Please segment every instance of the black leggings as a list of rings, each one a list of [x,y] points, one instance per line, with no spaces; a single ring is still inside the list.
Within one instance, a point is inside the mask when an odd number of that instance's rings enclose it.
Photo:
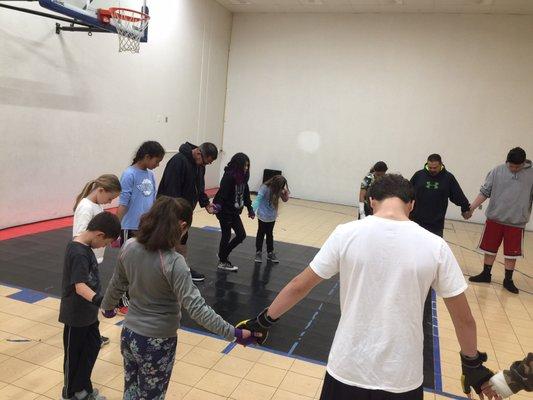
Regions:
[[[408,392],[400,393],[395,393],[378,390],[371,390],[348,385],[338,381],[326,372],[325,378],[320,398],[320,400],[423,400],[423,386]]]
[[[275,221],[271,222],[264,222],[258,219],[258,229],[256,237],[256,252],[262,252],[263,245],[263,241],[266,234],[267,252],[272,252],[274,248],[273,239],[273,232]]]
[[[219,248],[218,256],[220,261],[224,262],[228,262],[228,258],[233,249],[243,242],[246,237],[246,233],[239,214],[222,215],[218,214],[217,217],[219,221],[222,233]],[[235,233],[235,237],[231,240],[231,232],[232,228]]]

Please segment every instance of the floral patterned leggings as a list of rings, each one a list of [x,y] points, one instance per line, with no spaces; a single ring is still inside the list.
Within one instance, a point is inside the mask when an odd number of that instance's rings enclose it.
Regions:
[[[167,390],[174,363],[177,343],[177,337],[163,338],[153,338],[140,335],[132,331],[125,327],[123,327],[121,335],[121,352],[124,361],[125,383],[123,400],[139,400],[144,399],[163,400]]]

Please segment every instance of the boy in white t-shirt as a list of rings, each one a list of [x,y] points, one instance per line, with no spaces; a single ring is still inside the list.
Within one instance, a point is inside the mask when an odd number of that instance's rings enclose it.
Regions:
[[[470,385],[479,393],[482,385],[493,374],[481,364],[486,360],[486,354],[477,352],[476,327],[464,291],[468,288],[459,265],[445,241],[408,219],[414,204],[414,192],[409,182],[400,175],[386,175],[370,187],[369,194],[374,215],[367,218],[338,226],[306,269],[284,288],[269,307],[256,317],[240,324],[247,329],[262,330],[265,338],[269,327],[281,316],[301,300],[321,281],[340,273],[340,298],[341,316],[329,356],[326,375],[320,399],[348,400],[419,400],[423,399],[423,316],[424,302],[431,287],[443,298],[452,318],[461,348],[465,393],[470,393]]]

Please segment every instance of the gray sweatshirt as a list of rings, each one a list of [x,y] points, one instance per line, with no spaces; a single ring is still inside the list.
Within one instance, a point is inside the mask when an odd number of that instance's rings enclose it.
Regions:
[[[524,227],[529,221],[532,209],[533,197],[533,170],[531,160],[526,160],[524,168],[517,173],[512,173],[509,169],[506,164],[500,165],[491,170],[488,174],[485,182],[480,189],[480,193],[486,197],[491,198],[486,211],[487,218],[510,226]]]
[[[175,337],[180,324],[182,307],[187,311],[191,318],[207,329],[229,340],[233,340],[235,331],[233,326],[227,322],[206,304],[197,287],[193,284],[189,269],[182,255],[174,251],[160,252],[149,252],[134,237],[126,242],[119,255],[115,270],[100,307],[105,310],[110,310],[116,307],[122,295],[128,290],[130,299],[129,310],[125,319],[125,326],[136,333],[144,336],[160,338]]]

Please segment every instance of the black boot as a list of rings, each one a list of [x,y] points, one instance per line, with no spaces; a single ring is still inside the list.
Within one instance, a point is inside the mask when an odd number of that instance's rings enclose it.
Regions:
[[[515,286],[513,280],[511,279],[504,279],[503,283],[503,287],[509,291],[514,294],[518,294],[519,293],[519,289]]]
[[[491,281],[491,270],[492,266],[487,264],[484,264],[483,272],[475,276],[473,276],[469,277],[469,281],[473,282],[486,283],[490,283]]]
[[[489,272],[484,271],[479,274],[478,275],[469,277],[469,281],[473,282],[484,283],[490,283],[491,281],[491,273]]]

